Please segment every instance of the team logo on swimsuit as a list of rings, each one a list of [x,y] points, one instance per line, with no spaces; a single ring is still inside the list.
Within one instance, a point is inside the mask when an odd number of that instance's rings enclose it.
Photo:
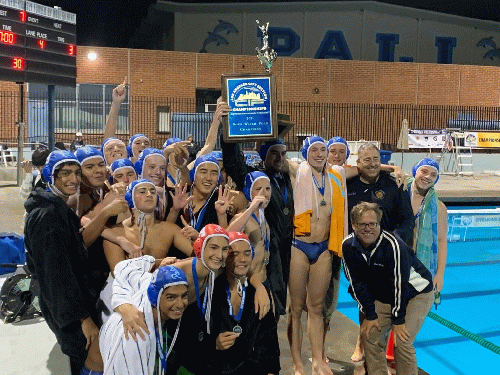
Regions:
[[[376,192],[375,191],[375,196],[378,200],[382,200],[384,198],[385,194],[385,192],[381,190],[380,190]]]

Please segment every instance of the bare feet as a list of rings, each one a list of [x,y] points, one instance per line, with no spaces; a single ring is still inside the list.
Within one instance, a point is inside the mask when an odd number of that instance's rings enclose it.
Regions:
[[[351,355],[351,360],[354,362],[358,362],[363,360],[364,356],[364,352],[360,337],[359,335],[356,344],[355,350],[352,356]]]
[[[331,369],[329,367],[324,361],[320,361],[316,363],[313,360],[312,369],[312,375],[333,375],[333,373]]]

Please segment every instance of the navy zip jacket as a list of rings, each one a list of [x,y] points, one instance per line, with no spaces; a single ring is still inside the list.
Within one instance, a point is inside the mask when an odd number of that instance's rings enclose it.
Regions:
[[[414,216],[409,195],[402,188],[398,188],[394,180],[386,172],[380,172],[378,180],[372,184],[363,183],[358,176],[352,178],[347,181],[348,207],[348,212],[350,212],[354,206],[361,202],[366,202],[377,203],[382,210],[383,214],[381,221],[381,228],[388,231],[396,233],[400,237],[410,246],[413,240]],[[352,232],[351,222],[349,217],[349,231]]]
[[[364,313],[367,320],[374,320],[378,318],[375,309],[375,300],[386,304],[390,304],[392,308],[392,323],[398,325],[405,323],[406,308],[409,300],[421,293],[431,292],[433,288],[431,272],[417,259],[414,251],[409,247],[397,236],[389,232],[382,230],[380,235],[376,242],[365,249],[353,233],[345,238],[342,245],[344,269],[346,276],[350,283],[349,292],[358,304],[359,310]]]

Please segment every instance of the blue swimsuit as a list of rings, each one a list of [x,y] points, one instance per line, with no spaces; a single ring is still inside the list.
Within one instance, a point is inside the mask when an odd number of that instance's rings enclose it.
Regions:
[[[320,243],[315,242],[313,243],[309,243],[297,240],[293,238],[292,245],[303,252],[307,257],[311,263],[315,263],[319,257],[324,251],[328,250],[328,239]]]

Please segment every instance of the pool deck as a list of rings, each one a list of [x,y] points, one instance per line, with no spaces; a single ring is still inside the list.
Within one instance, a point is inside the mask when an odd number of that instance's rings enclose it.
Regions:
[[[4,325],[0,329],[0,366],[4,375],[33,374],[41,375],[52,374],[69,374],[69,363],[67,358],[62,354],[54,336],[43,320],[34,320],[15,324]],[[446,202],[481,204],[487,202],[500,202],[500,176],[482,174],[471,177],[467,176],[442,176],[437,186],[438,193],[442,200]],[[355,346],[358,325],[336,310],[331,322],[331,330],[327,336],[326,345],[326,354],[331,360],[331,368],[334,374],[346,374],[361,375],[365,373],[362,365],[353,363],[350,358]],[[22,198],[18,194],[19,189],[12,182],[0,182],[0,232],[13,232],[22,234],[22,225],[24,210]],[[281,350],[282,375],[293,373],[292,361],[286,334],[286,321],[283,317],[279,323],[278,332]],[[306,375],[310,374],[310,349],[307,338],[305,319],[304,313],[302,321],[304,334],[303,359],[306,366]],[[418,374],[426,374],[423,370]]]
[[[500,176],[493,174],[478,174],[471,176],[467,176],[441,175],[436,187],[438,195],[443,202],[448,203],[469,203],[473,204],[488,203],[496,203],[500,202]]]

